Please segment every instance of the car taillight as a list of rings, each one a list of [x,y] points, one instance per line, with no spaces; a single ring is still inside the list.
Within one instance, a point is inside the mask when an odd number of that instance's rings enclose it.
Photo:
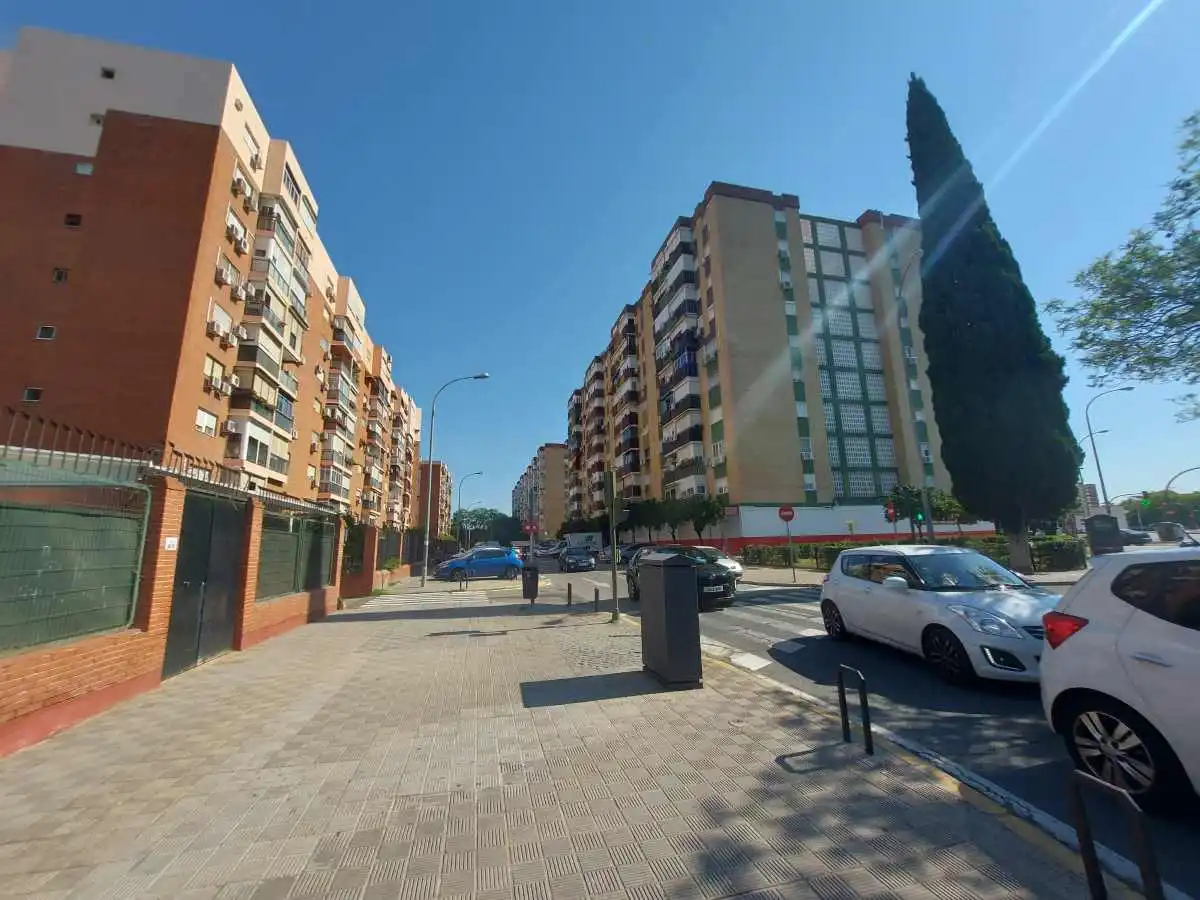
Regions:
[[[828,583],[830,579],[830,574],[826,573],[823,579],[823,583]]]
[[[1051,611],[1043,615],[1043,623],[1045,630],[1045,641],[1054,650],[1089,623],[1088,619],[1055,611]]]

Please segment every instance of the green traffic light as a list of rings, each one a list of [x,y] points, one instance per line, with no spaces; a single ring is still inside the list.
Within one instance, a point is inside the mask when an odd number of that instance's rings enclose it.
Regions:
[[[923,521],[924,517],[923,513],[919,512],[916,515],[916,521],[920,522]]]

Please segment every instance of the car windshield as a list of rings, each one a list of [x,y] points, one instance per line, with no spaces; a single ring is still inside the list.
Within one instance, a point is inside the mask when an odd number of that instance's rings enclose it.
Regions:
[[[996,588],[1028,588],[1027,584],[1016,575],[981,553],[971,551],[960,553],[934,553],[908,556],[908,560],[930,590],[941,591],[967,591]]]
[[[589,552],[585,549],[581,548],[571,548],[566,551],[566,555],[583,557],[590,556]]]
[[[711,562],[715,562],[723,558],[724,555],[719,551],[713,548],[703,547],[696,547],[692,550],[707,561]]]

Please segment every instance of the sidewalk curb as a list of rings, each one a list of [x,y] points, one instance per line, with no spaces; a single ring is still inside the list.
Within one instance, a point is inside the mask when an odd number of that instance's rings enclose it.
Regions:
[[[1008,829],[1027,842],[1039,847],[1063,866],[1078,874],[1084,871],[1074,828],[1039,808],[1030,804],[987,779],[913,740],[873,723],[872,733],[889,745],[889,749],[932,774],[948,789],[952,789],[946,782],[952,782],[965,801],[996,818]],[[840,723],[840,713],[833,704],[733,661],[733,657],[747,655],[733,647],[702,637],[701,648],[703,653],[719,664],[735,668],[749,676],[796,697],[826,716]],[[1141,877],[1136,863],[1097,842],[1096,850],[1102,869],[1120,882],[1110,893],[1124,900],[1140,898]],[[1190,896],[1164,882],[1163,889],[1168,900],[1192,900]]]

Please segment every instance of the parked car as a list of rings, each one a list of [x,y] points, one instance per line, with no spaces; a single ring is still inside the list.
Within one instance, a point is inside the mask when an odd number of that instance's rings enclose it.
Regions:
[[[561,572],[593,571],[596,567],[596,559],[587,547],[566,547],[559,556],[559,567]]]
[[[1122,540],[1125,545],[1135,545],[1140,546],[1148,544],[1152,541],[1151,535],[1143,531],[1127,529],[1121,529],[1121,534]]]
[[[621,555],[620,562],[625,565],[629,565],[634,556],[642,549],[653,545],[642,543],[631,543],[629,544],[621,545],[620,550]]]
[[[524,565],[523,561],[513,548],[495,547],[478,547],[442,563],[435,572],[435,578],[446,580],[458,580],[464,577],[471,579],[494,577],[513,579],[518,577]]]
[[[561,541],[540,545],[535,548],[534,553],[535,558],[553,558],[558,556],[566,544]]]
[[[710,561],[718,564],[724,567],[734,574],[736,579],[741,579],[744,575],[744,570],[741,563],[726,554],[717,548],[706,546],[695,546],[694,549],[703,553]]]
[[[629,597],[632,602],[640,601],[641,566],[647,554],[653,552],[672,552],[685,556],[695,564],[697,581],[697,600],[700,610],[709,610],[733,604],[736,594],[736,578],[727,568],[709,560],[707,555],[693,547],[680,545],[643,547],[636,555],[625,572]]]
[[[1147,811],[1165,811],[1200,791],[1200,550],[1171,548],[1096,556],[1091,569],[1043,619],[1047,643],[1042,664],[1041,694],[1047,722],[1062,739],[1077,768],[1126,790]]]
[[[955,546],[867,546],[840,553],[821,590],[821,612],[827,634],[836,641],[859,635],[924,657],[944,681],[964,685],[977,677],[1010,681],[1037,682],[1043,635],[1042,615],[1053,608],[1059,596],[1030,584],[979,552]]]

